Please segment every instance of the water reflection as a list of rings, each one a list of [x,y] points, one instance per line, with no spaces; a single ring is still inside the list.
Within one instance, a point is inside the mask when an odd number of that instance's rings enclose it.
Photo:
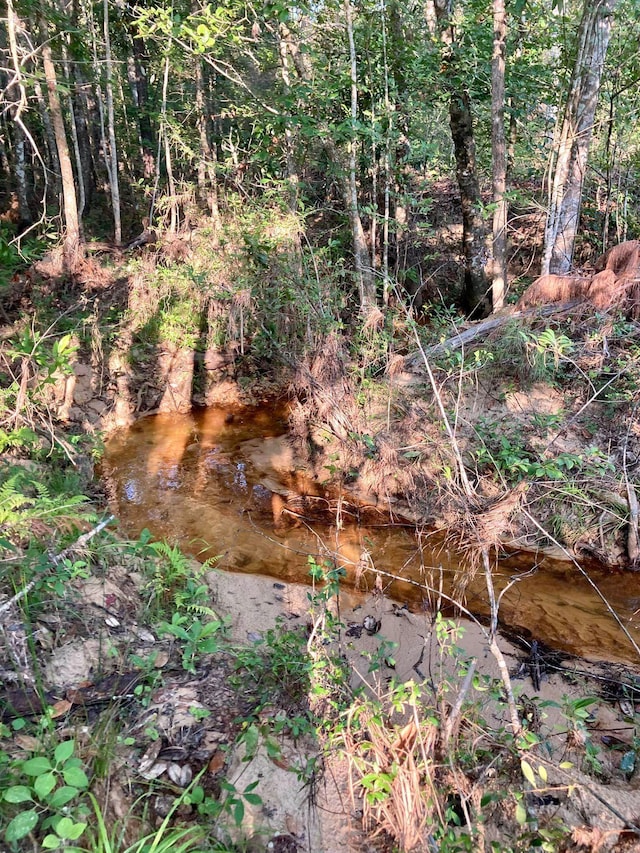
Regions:
[[[308,554],[335,559],[346,571],[349,583],[370,589],[382,587],[399,602],[430,610],[452,593],[459,568],[459,555],[445,547],[441,534],[418,534],[411,528],[392,525],[387,517],[370,513],[363,524],[347,524],[350,514],[357,519],[358,509],[341,504],[337,494],[329,494],[299,470],[285,436],[286,420],[283,409],[266,408],[236,412],[213,408],[184,415],[160,415],[141,420],[130,429],[115,436],[107,444],[104,467],[119,518],[127,534],[136,535],[147,526],[155,536],[179,541],[183,548],[202,559],[215,556],[221,569],[271,575],[287,582],[308,580]],[[557,648],[597,658],[638,662],[628,639],[587,581],[570,564],[544,559],[533,574],[530,555],[502,561],[493,578],[498,592],[512,584],[502,599],[500,614],[505,623]],[[635,639],[639,642],[637,575],[600,573],[591,575]],[[488,611],[482,576],[465,587],[466,605],[477,614]],[[336,510],[342,510],[343,525],[336,526]]]

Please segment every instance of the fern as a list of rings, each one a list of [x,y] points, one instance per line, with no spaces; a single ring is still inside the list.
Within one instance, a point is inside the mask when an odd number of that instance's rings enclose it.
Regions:
[[[90,520],[92,515],[87,511],[79,513],[78,508],[86,504],[87,498],[81,495],[52,495],[47,485],[26,469],[8,468],[6,478],[0,485],[0,526],[8,537],[20,537],[37,531],[37,522],[41,525],[40,535],[45,535],[53,529],[57,530],[75,525],[79,519]]]
[[[147,545],[155,558],[153,572],[148,586],[151,596],[150,604],[162,610],[169,608],[176,612],[184,611],[200,616],[218,617],[216,613],[209,606],[211,591],[207,584],[202,582],[203,576],[211,567],[212,559],[200,565],[183,553],[177,545],[171,545],[164,540]]]

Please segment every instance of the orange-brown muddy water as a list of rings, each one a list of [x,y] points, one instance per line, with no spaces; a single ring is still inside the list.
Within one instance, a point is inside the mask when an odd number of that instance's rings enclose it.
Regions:
[[[136,536],[146,527],[156,537],[178,542],[183,549],[202,560],[217,556],[216,566],[222,570],[269,575],[284,581],[307,581],[309,554],[321,559],[332,553],[347,572],[347,581],[371,588],[381,579],[387,595],[413,608],[434,606],[439,588],[449,595],[459,567],[459,555],[443,547],[441,537],[420,534],[412,527],[392,524],[387,516],[362,509],[357,524],[353,504],[341,503],[298,470],[286,437],[286,412],[269,407],[233,412],[215,407],[184,415],[175,414],[147,417],[109,440],[104,457],[104,475],[122,526],[127,535]],[[502,562],[493,574],[497,593],[513,578],[527,573],[505,593],[500,605],[500,623],[556,648],[594,659],[640,663],[634,648],[600,598],[574,565],[544,558],[534,573],[531,554]],[[640,588],[637,574],[590,571],[590,576],[636,642],[640,645]],[[489,608],[481,574],[466,590],[465,604],[473,613],[482,614]],[[341,524],[336,523],[336,508],[341,508]]]

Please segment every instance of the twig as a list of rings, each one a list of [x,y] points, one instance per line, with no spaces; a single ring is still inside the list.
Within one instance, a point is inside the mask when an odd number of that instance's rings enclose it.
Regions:
[[[77,548],[81,548],[96,535],[102,531],[116,517],[110,514],[108,517],[93,528],[93,529],[82,535],[71,545],[56,555],[50,555],[50,561],[54,567],[56,566]],[[41,574],[30,582],[10,599],[0,605],[0,615],[6,612],[29,593],[41,579]]]
[[[461,713],[462,707],[472,682],[476,667],[476,660],[474,657],[471,661],[466,675],[461,687],[455,703],[448,716],[443,729],[442,739],[444,747],[448,745]]]
[[[490,650],[498,666],[505,691],[514,737],[520,735],[522,728],[516,704],[510,677],[504,656],[496,640],[498,616],[498,611],[489,559],[488,550],[485,546],[482,550],[482,556],[485,573],[485,580],[491,608],[490,643]]]
[[[417,328],[414,323],[413,328],[415,338],[426,369],[436,402],[452,448],[455,457],[463,487],[466,496],[471,499],[476,495],[469,481],[459,448],[458,443],[450,423],[427,356],[420,340]]]

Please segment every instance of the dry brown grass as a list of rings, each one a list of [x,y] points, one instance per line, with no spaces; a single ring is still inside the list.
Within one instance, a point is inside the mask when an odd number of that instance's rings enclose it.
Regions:
[[[620,244],[614,247],[596,261],[595,267],[596,273],[591,277],[550,275],[542,276],[532,283],[522,295],[516,306],[517,310],[554,303],[563,303],[578,299],[584,300],[600,311],[620,309],[635,319],[640,318],[640,241],[635,240]]]
[[[516,306],[516,310],[523,310],[527,308],[544,305],[554,302],[567,302],[577,298],[583,298],[590,279],[574,276],[565,276],[549,274],[541,276],[532,283],[522,295]]]
[[[361,802],[364,829],[374,837],[386,831],[403,851],[423,850],[436,824],[442,820],[438,793],[432,777],[433,759],[438,739],[438,728],[433,722],[419,721],[414,716],[402,728],[393,725],[374,712],[373,705],[352,705],[345,734],[345,746],[349,762],[354,800]]]

